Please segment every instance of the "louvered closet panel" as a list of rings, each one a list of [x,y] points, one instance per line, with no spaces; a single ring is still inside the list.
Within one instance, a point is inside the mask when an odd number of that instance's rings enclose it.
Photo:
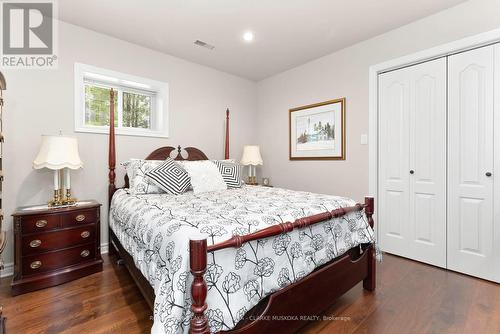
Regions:
[[[495,66],[499,66],[499,47],[493,45],[449,56],[448,129],[449,152],[448,157],[448,268],[454,270],[490,280],[500,281],[500,239],[499,234],[500,222],[494,220],[494,125],[495,91],[499,90],[500,80],[495,82]],[[500,117],[497,110],[496,117]]]
[[[384,251],[443,267],[446,266],[446,80],[446,58],[436,60],[404,68],[379,75],[379,212],[380,244]]]

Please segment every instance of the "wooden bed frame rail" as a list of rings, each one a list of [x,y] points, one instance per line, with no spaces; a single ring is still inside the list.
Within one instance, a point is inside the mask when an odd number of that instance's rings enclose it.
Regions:
[[[323,311],[327,303],[340,296],[362,280],[365,290],[371,291],[375,290],[375,266],[374,245],[368,244],[358,249],[352,248],[345,254],[320,267],[301,280],[268,296],[246,314],[284,314],[296,310],[296,306],[284,305],[295,302],[302,307],[301,311],[310,314]],[[206,302],[207,292],[207,285],[204,279],[204,275],[207,269],[207,257],[209,253],[223,249],[240,247],[245,243],[278,235],[340,217],[352,212],[364,210],[369,224],[373,229],[374,197],[365,197],[365,203],[297,219],[293,222],[282,223],[245,235],[236,235],[225,241],[207,247],[207,238],[193,239],[189,242],[190,256],[190,271],[194,278],[191,288],[193,313],[189,332],[195,334],[210,333],[208,319],[205,313],[208,307]],[[154,292],[147,281],[135,266],[131,257],[124,249],[114,232],[109,228],[110,242],[110,253],[117,253],[125,262],[127,268],[142,292],[152,309],[154,304]],[[277,331],[287,332],[297,329],[307,321],[289,321],[279,324],[268,321],[251,320],[238,325],[229,333],[255,333]],[[108,173],[109,183],[108,187],[109,203],[117,189],[115,184],[116,176],[115,170],[116,161],[114,117],[114,106],[115,92],[110,90],[110,112]],[[192,147],[184,148],[188,154],[187,158],[182,157],[180,146],[175,160],[201,160],[208,159],[202,151]],[[166,159],[176,148],[168,146],[155,150],[145,160]],[[226,112],[225,148],[224,157],[229,160],[229,108]],[[124,182],[128,186],[128,178]]]
[[[235,235],[226,241],[209,246],[207,246],[207,239],[194,239],[190,240],[190,271],[194,277],[191,289],[192,299],[192,304],[191,309],[193,313],[190,328],[190,333],[195,334],[203,334],[210,333],[208,323],[208,319],[204,313],[208,306],[206,303],[207,289],[207,285],[203,277],[207,268],[207,257],[208,253],[227,248],[239,248],[245,243],[278,235],[289,232],[329,220],[333,218],[337,218],[352,212],[364,210],[370,225],[373,229],[374,197],[365,197],[365,203],[349,207],[336,209],[332,211],[297,219],[293,223],[289,222],[282,223],[245,235]],[[370,249],[372,265],[373,270],[369,270],[369,276],[363,282],[364,288],[370,291],[375,290],[375,281],[374,258],[371,247]]]

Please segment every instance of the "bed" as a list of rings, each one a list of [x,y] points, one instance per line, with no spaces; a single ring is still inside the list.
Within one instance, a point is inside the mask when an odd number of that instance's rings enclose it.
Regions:
[[[375,290],[375,269],[373,223],[373,198],[367,196],[363,204],[358,204],[349,198],[249,185],[241,188],[201,194],[187,192],[181,195],[132,195],[127,192],[128,178],[122,190],[115,186],[115,170],[116,166],[114,128],[110,126],[109,154],[110,252],[118,255],[123,261],[154,313],[153,333],[176,333],[181,332],[200,333],[219,332],[232,333],[293,332],[323,312],[340,296],[362,280],[365,290]],[[188,156],[183,158],[181,148],[163,147],[149,154],[145,160],[163,160],[175,153],[175,160],[208,160],[201,150],[191,147],[184,148]],[[229,157],[229,115],[227,111],[225,157]],[[114,114],[111,109],[110,125]]]

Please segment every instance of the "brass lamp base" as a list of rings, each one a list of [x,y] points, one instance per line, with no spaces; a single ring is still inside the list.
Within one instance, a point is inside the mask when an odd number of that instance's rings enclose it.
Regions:
[[[249,176],[247,181],[246,184],[251,185],[257,185],[258,183],[257,184],[257,180],[256,176]]]
[[[48,202],[48,206],[50,207],[54,207],[71,206],[76,205],[77,201],[77,199],[72,197],[71,196],[70,188],[66,190],[66,195],[62,196],[63,191],[64,190],[60,189],[58,190],[54,190],[54,198]]]

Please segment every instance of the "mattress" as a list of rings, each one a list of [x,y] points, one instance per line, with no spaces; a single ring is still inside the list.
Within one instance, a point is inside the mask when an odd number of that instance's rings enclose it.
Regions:
[[[355,201],[348,198],[275,188],[256,186],[244,186],[240,188],[199,194],[188,192],[181,195],[131,195],[122,189],[117,191],[113,197],[110,210],[110,226],[126,250],[133,258],[137,267],[150,283],[155,292],[153,333],[188,333],[191,314],[191,302],[190,289],[192,277],[189,271],[189,236],[205,235],[209,245],[227,240],[234,234],[247,234],[276,224],[327,211],[355,205]],[[205,280],[208,286],[207,302],[208,308],[206,312],[211,332],[233,329],[247,311],[268,295],[291,284],[309,274],[316,268],[343,254],[350,248],[374,241],[374,233],[368,223],[364,212],[360,211],[298,230],[261,240],[250,242],[237,249],[225,249],[209,254]]]

